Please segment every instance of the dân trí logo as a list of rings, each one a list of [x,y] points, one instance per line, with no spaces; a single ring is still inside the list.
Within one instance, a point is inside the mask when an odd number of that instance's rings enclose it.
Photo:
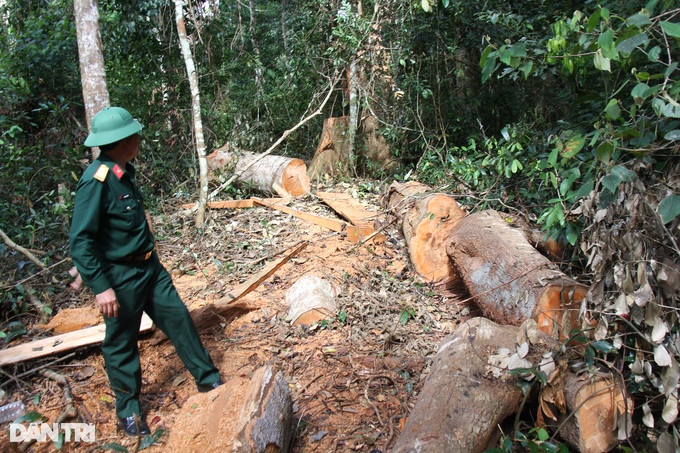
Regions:
[[[20,423],[11,423],[9,427],[10,442],[24,442],[29,441],[46,442],[48,439],[54,442],[60,441],[67,442],[95,442],[95,428],[94,424],[82,423],[31,423],[27,426]]]

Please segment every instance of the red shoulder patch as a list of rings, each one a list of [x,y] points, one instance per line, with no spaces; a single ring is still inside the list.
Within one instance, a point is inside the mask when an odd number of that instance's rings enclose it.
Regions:
[[[120,180],[125,173],[125,171],[117,164],[115,164],[113,168],[113,172],[119,180]]]

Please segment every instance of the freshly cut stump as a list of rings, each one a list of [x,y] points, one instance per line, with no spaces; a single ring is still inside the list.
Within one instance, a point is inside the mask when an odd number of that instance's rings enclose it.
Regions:
[[[249,380],[246,376],[233,378],[211,392],[197,394],[188,399],[180,412],[172,429],[165,449],[170,452],[182,453],[189,452],[281,453],[288,451],[292,438],[292,401],[288,385],[280,372],[268,365],[256,370]]]

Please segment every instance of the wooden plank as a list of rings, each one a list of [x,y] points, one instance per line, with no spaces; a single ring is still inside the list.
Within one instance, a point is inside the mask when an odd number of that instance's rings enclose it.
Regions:
[[[77,348],[83,346],[94,345],[103,341],[105,334],[105,324],[98,325],[83,329],[42,339],[12,347],[0,351],[0,366],[3,366],[45,356]],[[153,323],[150,317],[144,312],[140,327],[140,333],[146,332],[152,329]]]
[[[296,256],[307,246],[308,242],[305,241],[294,248],[293,251],[280,259],[268,264],[261,270],[246,281],[232,289],[227,295],[215,302],[216,306],[224,305],[235,302],[245,296],[256,288],[265,280],[274,273],[282,266],[291,259]]]
[[[377,243],[386,241],[386,237],[381,233],[376,231],[371,220],[376,214],[366,210],[364,206],[350,195],[342,193],[316,192],[316,195],[339,215],[349,221],[355,227],[347,227],[348,240],[353,243],[364,241],[372,240]]]
[[[352,225],[344,221],[336,219],[332,219],[301,211],[276,203],[272,203],[268,201],[254,197],[253,199],[256,205],[272,208],[310,222],[322,227],[341,233],[345,232],[345,239],[354,244],[359,242],[372,236],[372,239],[379,241],[381,235],[373,235],[374,231],[373,227],[369,225],[359,226]],[[384,235],[381,239],[384,240]]]
[[[316,195],[342,217],[354,225],[359,226],[365,226],[370,223],[370,219],[376,214],[366,210],[364,206],[349,194],[343,193],[316,192]]]
[[[206,207],[210,209],[228,209],[249,208],[254,207],[254,200],[252,199],[234,200],[212,201],[207,203]],[[268,198],[264,200],[274,203],[285,204],[284,200],[281,198]],[[190,203],[179,206],[184,209],[192,209],[196,207],[197,203]]]
[[[301,211],[277,203],[273,203],[263,199],[252,198],[256,205],[272,208],[294,216],[303,220],[308,221],[317,225],[337,232],[341,232],[345,230],[347,226],[346,222],[336,219],[332,219]]]

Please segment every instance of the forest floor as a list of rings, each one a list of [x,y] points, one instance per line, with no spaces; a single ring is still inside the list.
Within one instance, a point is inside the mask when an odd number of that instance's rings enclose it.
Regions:
[[[214,303],[266,265],[306,240],[306,248],[232,307],[219,312],[218,322],[198,323],[202,338],[226,384],[219,392],[240,391],[230,386],[267,364],[281,371],[291,390],[294,415],[293,452],[386,452],[393,444],[415,400],[440,341],[471,315],[470,308],[454,298],[445,298],[419,282],[410,265],[403,236],[393,223],[381,230],[387,240],[354,245],[339,234],[281,212],[262,207],[210,211],[205,231],[196,234],[191,219],[168,205],[165,214],[155,216],[159,254],[186,305],[194,313]],[[44,366],[66,377],[74,398],[79,417],[67,421],[95,423],[96,443],[64,443],[61,451],[100,451],[105,445],[137,450],[136,439],[126,437],[117,426],[112,397],[98,346],[82,348],[64,361],[54,356],[4,367],[2,388],[7,392],[5,402],[23,401],[27,411],[35,411],[53,423],[64,410],[63,388],[59,383],[31,370]],[[152,432],[163,433],[148,452],[188,452],[231,451],[230,438],[220,445],[207,445],[200,431],[214,430],[218,421],[198,419],[195,412],[215,398],[212,392],[200,395],[169,341],[157,332],[141,336],[139,344],[143,371],[142,403]],[[312,272],[333,284],[337,291],[338,315],[318,324],[294,326],[287,320],[286,292],[299,278]],[[53,300],[57,313],[48,325],[32,325],[22,341],[48,336],[55,332],[101,323],[91,291],[66,288]],[[351,193],[381,222],[387,221],[380,200],[383,188],[367,183],[314,188],[330,192]],[[336,219],[336,214],[312,194],[293,200],[290,206],[301,211]],[[6,425],[0,440],[1,451],[18,450],[22,445],[10,444]],[[26,451],[55,451],[55,444],[35,443]]]

